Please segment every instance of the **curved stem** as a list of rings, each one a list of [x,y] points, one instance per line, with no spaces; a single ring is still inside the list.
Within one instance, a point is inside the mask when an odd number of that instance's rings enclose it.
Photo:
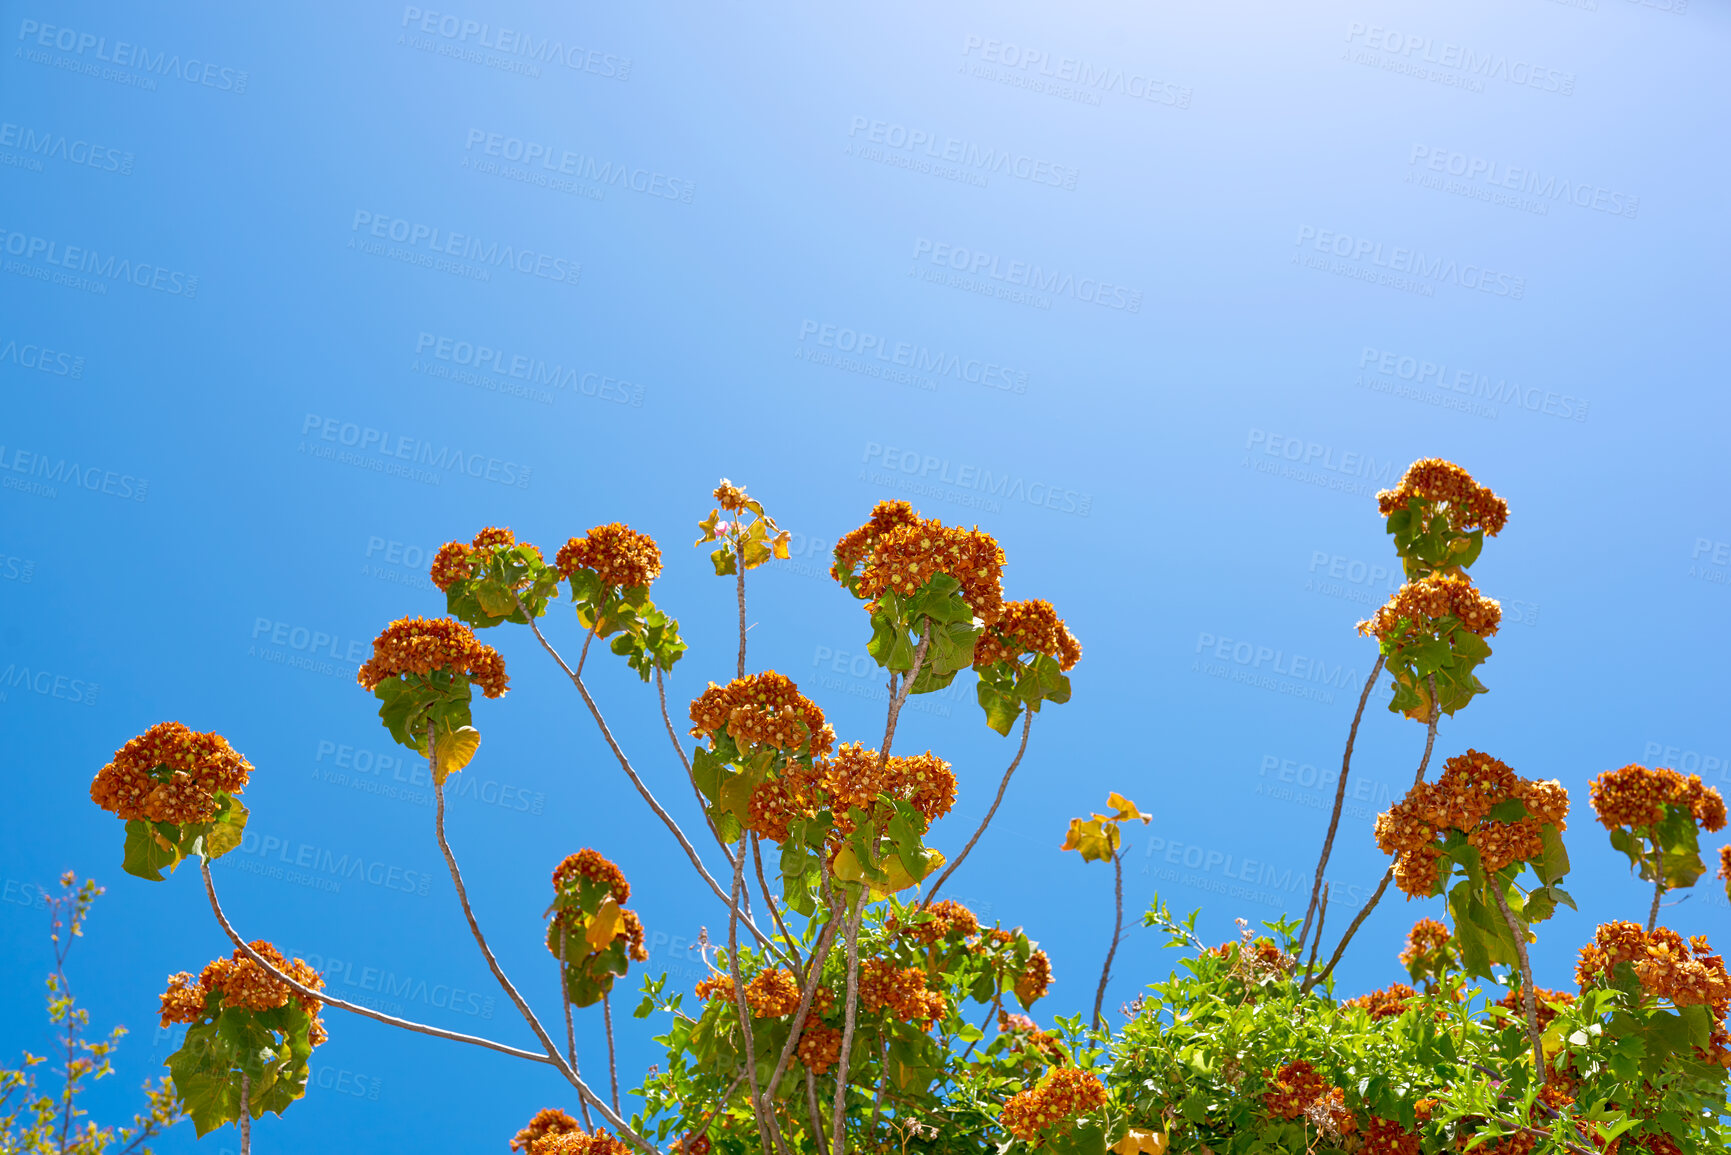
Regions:
[[[1122,851],[1113,856],[1115,879],[1115,911],[1114,934],[1104,963],[1093,1009],[1092,1028],[1097,1030],[1100,1025],[1102,1003],[1110,975],[1112,963],[1120,941],[1122,925]]]
[[[276,968],[242,939],[224,914],[215,891],[208,861],[201,859],[200,864],[210,904],[219,924],[236,947],[274,978],[298,994],[316,999],[321,1003],[390,1025],[414,1032],[479,1046],[513,1056],[558,1067],[563,1065],[546,1055],[485,1039],[403,1019],[334,997],[320,990],[306,986]]]
[[[921,671],[927,654],[930,639],[931,621],[926,617],[910,669],[901,676],[900,690],[896,691],[896,674],[891,670],[890,690],[885,733],[879,754],[879,769],[887,764],[900,711]]]
[[[568,1063],[574,1072],[578,1070],[578,1066],[575,1048],[573,1015],[567,988],[567,930],[561,922],[560,931],[560,950],[559,957],[561,978],[559,996],[562,1004],[566,1031],[567,1053]],[[579,1104],[586,1128],[593,1130],[587,1102],[579,1095]]]
[[[1305,964],[1304,969],[1307,976],[1313,971],[1322,935],[1330,889],[1329,884],[1324,884],[1317,909],[1316,924],[1316,936],[1311,941],[1310,955]],[[1295,947],[1295,959],[1298,952],[1303,947]]]
[[[1666,888],[1662,873],[1655,881],[1655,890],[1647,923],[1647,933],[1651,934],[1654,931],[1661,904],[1661,900]]]
[[[803,964],[795,937],[791,933],[785,923],[767,885],[758,838],[754,832],[749,837],[754,863],[756,877],[766,905],[792,956],[796,975],[803,977]]]
[[[611,1098],[614,1111],[620,1114],[620,1105],[615,1044],[610,1005],[610,992],[604,992],[602,1001],[604,1022],[608,1052]]]
[[[1415,777],[1414,788],[1423,783],[1434,744],[1440,715],[1440,704],[1437,699],[1434,674],[1428,676],[1428,681],[1432,707],[1427,725],[1427,739],[1425,749]]]
[[[815,996],[815,991],[821,979],[822,968],[842,919],[837,911],[832,910],[813,948],[813,953],[803,986],[800,1003],[791,1022],[789,1035],[767,1087],[762,1101],[766,1109],[770,1108],[779,1085],[787,1070],[798,1043]]]
[[[1514,916],[1504,895],[1501,879],[1493,875],[1489,879],[1489,888],[1514,941],[1522,979],[1523,1004],[1529,1038],[1532,1046],[1536,1072],[1541,1083],[1550,1083],[1550,1071],[1544,1059],[1542,1037],[1538,1023],[1536,995],[1525,939],[1525,928]]]
[[[922,903],[922,907],[929,906],[934,899],[939,888],[959,867],[985,832],[1003,799],[1011,777],[1021,761],[1027,747],[1033,714],[1025,711],[1022,736],[1017,752],[1004,774],[993,802],[979,826],[962,851],[933,884]]]
[[[655,672],[659,704],[665,727],[691,785],[699,810],[731,870],[733,865],[733,856],[708,813],[708,804],[695,782],[691,760],[684,752],[683,747],[671,721],[667,706],[665,684],[662,669],[657,665]]]
[[[1364,685],[1348,734],[1331,816],[1315,875],[1312,892],[1301,931],[1295,945],[1295,952],[1302,952],[1323,885],[1324,871],[1329,859],[1341,816],[1356,736],[1370,693],[1386,659],[1380,652]]]
[[[739,631],[739,642],[736,677],[745,678],[746,641],[747,629],[745,595],[745,552],[743,536],[736,536],[736,564]]]
[[[1371,897],[1353,920],[1322,972],[1306,978],[1301,986],[1301,991],[1307,992],[1320,983],[1326,980],[1343,956],[1347,946],[1358,929],[1367,918],[1386,890],[1394,874],[1394,866],[1390,865],[1386,870],[1377,888]]]
[[[832,1115],[833,1155],[844,1155],[847,1077],[857,1019],[859,958],[858,949],[858,934],[866,898],[866,888],[861,884],[846,930],[847,976],[843,1035],[836,1070],[836,1087]]]
[[[524,611],[530,627],[543,647],[567,675],[582,697],[610,749],[640,795],[674,836],[694,867],[721,901],[737,914],[738,910],[707,870],[696,851],[672,817],[660,804],[636,772],[611,732],[596,704],[578,674],[569,667],[540,631],[533,617]],[[741,915],[741,920],[761,946],[778,954],[782,954],[748,917]]]
[[[822,1123],[821,1114],[817,1094],[815,1077],[809,1069],[805,1069],[804,1078],[807,1095],[807,1105],[814,1143],[814,1149],[820,1152],[826,1149],[827,1144]]]

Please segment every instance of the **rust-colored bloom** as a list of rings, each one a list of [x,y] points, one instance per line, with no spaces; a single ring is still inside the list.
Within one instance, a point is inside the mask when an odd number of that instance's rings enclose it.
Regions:
[[[1395,866],[1394,880],[1397,886],[1409,899],[1430,897],[1436,889],[1439,872],[1438,865],[1442,856],[1442,844],[1433,843],[1400,854]]]
[[[1007,1101],[1000,1115],[1001,1125],[1018,1139],[1032,1143],[1053,1127],[1066,1127],[1080,1116],[1105,1105],[1108,1099],[1105,1087],[1094,1074],[1075,1067],[1059,1067],[1052,1070],[1033,1088],[1020,1092]]]
[[[608,943],[622,940],[625,944],[627,957],[636,961],[648,961],[644,930],[638,915],[622,906],[630,895],[630,886],[618,866],[592,849],[584,848],[562,860],[552,873],[552,884],[557,895],[576,895],[583,879],[606,886],[610,898],[619,908],[618,919]],[[564,935],[563,947],[568,962],[586,955],[594,949],[588,941],[589,922],[576,907],[569,907],[555,917],[548,930],[547,943],[549,951],[558,958],[561,950],[561,930]]]
[[[713,497],[723,511],[740,512],[748,510],[749,499],[743,488],[733,485],[729,480],[723,478],[713,492]]]
[[[948,938],[967,939],[978,933],[980,928],[977,916],[962,904],[951,900],[940,900],[926,909],[931,918],[923,923],[902,925],[895,928],[900,935],[929,946]]]
[[[161,999],[160,1021],[163,1027],[176,1023],[190,1024],[202,1019],[209,996],[216,992],[221,1008],[239,1008],[263,1012],[283,1007],[293,1000],[310,1015],[316,1016],[322,1004],[316,997],[301,994],[269,973],[237,947],[230,958],[214,960],[206,966],[195,983],[188,971],[171,976]],[[255,940],[249,946],[279,971],[303,986],[315,990],[324,988],[323,978],[299,957],[288,961],[269,941]],[[315,1019],[312,1030],[319,1042],[324,1038],[323,1026]]]
[[[168,987],[161,996],[160,1023],[164,1027],[174,1024],[192,1024],[202,1018],[205,1010],[206,992],[202,985],[194,982],[190,972],[181,972],[170,977]]]
[[[1407,1011],[1410,1001],[1418,996],[1415,989],[1405,984],[1395,983],[1386,988],[1375,990],[1367,994],[1345,1001],[1342,1006],[1363,1009],[1373,1019],[1397,1017]]]
[[[920,518],[907,501],[882,501],[875,506],[866,524],[844,535],[837,544],[834,551],[835,562],[830,572],[837,581],[853,576],[860,565],[869,559],[877,543],[884,535],[897,528],[920,523]]]
[[[1453,939],[1451,933],[1443,923],[1429,919],[1419,919],[1408,933],[1406,949],[1398,956],[1401,963],[1409,966],[1421,956],[1430,955],[1447,948]]]
[[[1014,984],[1015,993],[1024,1005],[1030,1005],[1047,993],[1052,982],[1052,971],[1049,958],[1043,950],[1036,949],[1030,956],[1026,965]]]
[[[1716,877],[1731,884],[1731,844],[1721,848],[1719,853],[1720,865]]]
[[[216,791],[239,795],[253,768],[218,732],[194,732],[178,721],[156,724],[121,747],[95,777],[90,786],[90,797],[99,807],[127,820],[137,819],[185,824],[207,821],[217,812]]]
[[[943,994],[927,990],[925,970],[919,966],[899,967],[884,959],[869,959],[861,968],[859,983],[860,1005],[871,1014],[887,1010],[894,1018],[911,1023],[927,1023],[941,1016],[948,1007]]]
[[[1421,1155],[1420,1137],[1397,1122],[1373,1116],[1367,1123],[1364,1133],[1364,1144],[1360,1149],[1361,1155]]]
[[[418,617],[395,620],[375,639],[373,655],[360,669],[356,680],[370,691],[391,677],[402,675],[425,676],[437,671],[468,676],[488,698],[498,698],[508,690],[508,679],[503,658],[496,650],[479,642],[470,627],[454,618],[432,619]]]
[[[813,768],[813,778],[826,794],[838,828],[844,834],[851,834],[855,824],[847,812],[852,806],[871,811],[882,793],[908,802],[925,817],[928,825],[949,812],[956,798],[956,780],[950,764],[930,753],[910,756],[892,756],[880,766],[879,752],[857,743],[845,743],[833,754],[818,759]]]
[[[546,1136],[582,1131],[577,1120],[561,1109],[549,1107],[538,1112],[525,1127],[520,1130],[510,1142],[510,1151],[527,1152],[535,1141]]]
[[[943,526],[940,521],[926,520],[894,528],[877,539],[859,574],[858,594],[868,599],[867,609],[875,612],[877,599],[887,591],[909,596],[940,572],[953,577],[962,585],[962,595],[977,618],[987,626],[995,624],[1003,612],[1002,589],[1003,550],[991,536],[977,529]]]
[[[1415,497],[1425,502],[1440,504],[1452,528],[1463,530],[1483,529],[1488,536],[1496,536],[1507,523],[1508,505],[1490,489],[1475,482],[1468,472],[1452,462],[1437,458],[1417,460],[1410,466],[1395,489],[1380,491],[1377,496],[1380,512],[1385,516],[1407,507],[1409,500]]]
[[[796,1012],[802,994],[794,975],[785,968],[764,969],[746,984],[746,1000],[755,1018],[779,1018]]]
[[[718,998],[732,1001],[734,997],[734,988],[731,976],[721,972],[716,972],[695,984],[695,994],[698,999],[705,1002]]]
[[[528,1155],[632,1155],[632,1148],[608,1132],[600,1130],[590,1133],[580,1130],[550,1133],[534,1140],[528,1148]]]
[[[622,905],[630,898],[630,885],[617,865],[593,849],[584,848],[562,860],[552,873],[552,885],[556,891],[574,891],[578,879],[587,879],[607,886],[615,902]]]
[[[1621,768],[1602,772],[1589,784],[1590,800],[1600,823],[1608,829],[1650,827],[1663,820],[1667,808],[1673,806],[1688,810],[1702,829],[1714,833],[1725,826],[1726,806],[1718,791],[1703,784],[1698,775],[1684,776],[1668,768],[1649,768],[1632,763]]]
[[[815,1017],[808,1017],[796,1049],[796,1057],[814,1076],[821,1076],[839,1061],[842,1032],[823,1023]]]
[[[1065,1056],[1062,1044],[1057,1035],[1039,1029],[1032,1019],[1024,1015],[1008,1013],[1000,1009],[998,1016],[998,1030],[1009,1038],[1011,1049],[1022,1052],[1030,1052],[1045,1062],[1055,1064],[1064,1062]]]
[[[508,549],[518,545],[511,530],[505,527],[486,527],[477,533],[470,544],[454,541],[445,543],[436,554],[430,566],[429,575],[436,587],[447,593],[451,586],[474,576],[474,568],[482,555],[501,548]],[[528,585],[532,579],[524,578],[519,584],[518,589]],[[532,544],[520,543],[533,550]]]
[[[1063,672],[1072,669],[1081,657],[1081,647],[1048,601],[1035,600],[1005,602],[996,624],[982,632],[975,645],[973,664],[976,669],[983,669],[1002,662],[1013,661],[1024,654],[1037,653],[1057,659]]]
[[[1466,574],[1437,572],[1404,584],[1369,620],[1359,622],[1358,633],[1367,636],[1373,635],[1385,642],[1418,639],[1434,634],[1436,620],[1450,616],[1457,618],[1465,629],[1481,637],[1489,637],[1497,632],[1501,617],[1500,602],[1481,594]]]
[[[810,776],[797,773],[798,767],[790,767],[789,772],[778,778],[766,780],[755,788],[749,800],[746,827],[760,838],[777,843],[785,842],[789,836],[789,823],[797,819],[814,817],[818,809],[812,799]]]
[[[1731,1003],[1731,979],[1720,956],[1713,954],[1705,937],[1697,936],[1687,941],[1670,929],[1662,926],[1647,934],[1639,924],[1620,920],[1597,926],[1593,943],[1581,948],[1575,976],[1582,990],[1609,980],[1615,967],[1622,962],[1630,962],[1639,981],[1650,995],[1671,1000],[1676,1007],[1705,1005],[1722,1027]]]
[[[615,522],[593,528],[582,538],[573,537],[557,552],[554,566],[567,578],[580,568],[595,571],[604,586],[627,588],[649,585],[660,573],[662,567],[659,548],[650,536],[631,530],[622,523]]]
[[[1487,870],[1499,870],[1514,862],[1535,860],[1543,853],[1542,829],[1547,823],[1566,830],[1568,794],[1559,782],[1523,779],[1499,759],[1470,748],[1465,754],[1449,758],[1436,783],[1420,783],[1377,819],[1374,836],[1383,853],[1398,856],[1395,881],[1411,898],[1430,895],[1435,886],[1436,866],[1442,850],[1437,837],[1452,830],[1462,833],[1479,852]],[[1529,814],[1512,822],[1492,819],[1489,814],[1500,802],[1519,799]]]
[[[1556,1016],[1558,1005],[1567,1006],[1575,1004],[1575,996],[1567,992],[1535,987],[1534,993],[1538,1022],[1541,1030],[1547,1027]],[[1524,1020],[1525,1008],[1524,997],[1519,988],[1510,990],[1493,1005],[1503,1008],[1516,1018]]]
[[[772,670],[733,680],[723,687],[713,683],[690,705],[691,736],[708,738],[724,731],[739,747],[764,746],[795,752],[808,745],[812,755],[828,753],[833,747],[835,735],[819,707],[799,693],[794,681]]]
[[[1326,1097],[1332,1089],[1327,1080],[1307,1061],[1297,1060],[1285,1064],[1280,1070],[1269,1075],[1270,1086],[1262,1095],[1264,1107],[1275,1117],[1289,1120],[1299,1118],[1311,1104]]]

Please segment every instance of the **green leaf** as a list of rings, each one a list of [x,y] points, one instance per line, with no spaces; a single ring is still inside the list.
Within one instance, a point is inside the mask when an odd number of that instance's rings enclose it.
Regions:
[[[182,858],[177,848],[180,834],[178,826],[168,823],[154,824],[138,818],[125,823],[126,837],[124,846],[123,871],[138,877],[152,881],[163,881],[163,868],[172,870]]]
[[[202,837],[198,852],[208,859],[218,858],[240,846],[249,814],[247,808],[236,798],[224,792],[218,792],[219,807],[206,832]]]
[[[1020,716],[1022,708],[1014,699],[982,680],[977,684],[976,693],[977,699],[985,714],[988,725],[1002,735],[1007,736]]]

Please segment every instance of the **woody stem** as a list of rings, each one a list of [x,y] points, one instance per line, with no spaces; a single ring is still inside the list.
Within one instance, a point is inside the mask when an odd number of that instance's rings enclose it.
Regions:
[[[1317,867],[1312,891],[1303,926],[1294,949],[1296,953],[1301,952],[1311,927],[1311,920],[1316,911],[1323,882],[1325,868],[1329,859],[1341,816],[1356,736],[1369,695],[1384,664],[1386,658],[1380,653],[1364,686],[1349,731],[1329,825]],[[1320,925],[1317,937],[1320,941]]]
[[[1541,1034],[1538,1023],[1536,995],[1525,939],[1525,927],[1516,919],[1508,905],[1500,878],[1492,875],[1489,888],[1513,938],[1522,978],[1523,1005],[1529,1037],[1532,1045],[1536,1071],[1542,1084],[1550,1082],[1549,1071],[1545,1062]]]
[[[1109,979],[1112,963],[1120,941],[1122,925],[1122,851],[1112,856],[1115,875],[1115,913],[1114,934],[1104,963],[1093,1009],[1092,1028],[1097,1030],[1100,1025],[1102,1003]]]

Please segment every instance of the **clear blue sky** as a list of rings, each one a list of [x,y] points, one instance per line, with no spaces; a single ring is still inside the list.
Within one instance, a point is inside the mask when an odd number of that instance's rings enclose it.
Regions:
[[[463,929],[415,784],[352,675],[372,636],[393,617],[443,610],[423,573],[438,543],[499,523],[546,547],[616,518],[658,537],[668,564],[656,592],[694,643],[671,685],[675,708],[732,668],[731,593],[689,544],[719,476],[745,484],[796,534],[794,563],[751,577],[751,664],[792,674],[851,739],[882,732],[864,613],[822,576],[829,544],[889,496],[999,535],[1010,596],[1052,599],[1086,647],[1071,705],[1044,713],[999,823],[951,888],[1048,947],[1059,979],[1040,1016],[1086,1008],[1109,932],[1110,878],[1058,850],[1065,822],[1120,789],[1157,816],[1128,855],[1131,921],[1157,890],[1214,938],[1301,905],[1355,693],[1375,654],[1352,628],[1388,591],[1392,556],[1371,496],[1417,456],[1451,457],[1508,498],[1513,516],[1475,571],[1506,611],[1480,699],[1441,729],[1439,757],[1476,747],[1576,791],[1568,838],[1582,910],[1545,924],[1535,955],[1541,984],[1562,987],[1595,922],[1646,909],[1586,808],[1587,779],[1624,762],[1670,763],[1726,786],[1731,550],[1723,354],[1728,17],[1702,0],[1392,3],[775,6],[329,5],[263,10],[6,3],[0,77],[0,725],[14,770],[1,824],[4,1049],[42,1048],[46,924],[32,890],[70,867],[109,886],[71,972],[96,1021],[134,1029],[98,1102],[118,1115],[170,1046],[151,1029],[164,976],[227,952],[191,875],[153,886],[120,873],[121,825],[88,803],[88,780],[125,739],[166,718],[225,733],[253,761],[251,843],[217,873],[238,925],[330,970],[333,990],[449,1026],[526,1042]],[[663,967],[686,989],[698,973],[684,942],[724,925],[527,635],[503,633],[513,692],[476,708],[487,742],[452,804],[451,833],[485,926],[507,967],[554,1018],[554,968],[537,937],[551,865],[586,844],[622,863]],[[536,1107],[568,1102],[554,1075],[332,1013],[308,1099],[258,1129],[264,1151],[341,1135],[358,1149],[498,1150]],[[1381,873],[1369,820],[1410,782],[1423,731],[1373,708],[1331,877],[1343,897]],[[901,741],[955,762],[962,796],[934,841],[959,846],[1010,755],[963,689],[910,714]],[[610,661],[592,679],[610,719],[656,789],[698,826],[647,689]],[[1341,972],[1348,992],[1389,981],[1405,927],[1441,905],[1386,901]],[[1127,1001],[1171,960],[1138,926],[1122,951],[1108,1003]],[[1727,907],[1710,878],[1666,919],[1687,932],[1725,936]],[[622,1027],[627,1080],[655,1059],[642,1023]],[[600,1023],[580,1020],[585,1070],[601,1070]],[[573,646],[577,629],[557,602],[552,631]],[[348,854],[363,878],[321,869]]]

